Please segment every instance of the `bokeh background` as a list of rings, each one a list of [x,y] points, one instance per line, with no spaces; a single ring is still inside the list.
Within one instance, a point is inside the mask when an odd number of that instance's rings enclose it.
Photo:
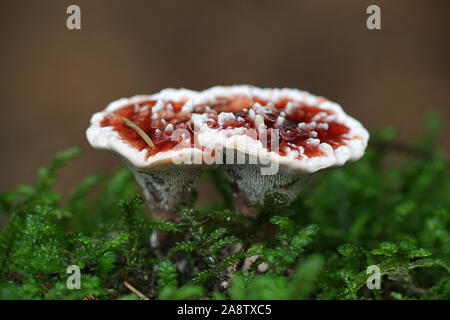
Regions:
[[[214,85],[239,84],[247,83],[265,87],[290,87],[303,89],[339,102],[347,112],[371,129],[389,125],[397,126],[402,141],[409,141],[420,132],[425,115],[431,110],[437,110],[449,121],[450,82],[449,1],[398,0],[394,1],[362,0],[223,1],[201,0],[177,1],[98,0],[82,1],[42,0],[38,1],[2,0],[0,4],[0,147],[1,153],[0,192],[9,190],[17,184],[33,182],[35,168],[48,162],[57,151],[71,145],[82,145],[87,153],[64,170],[58,187],[66,191],[84,176],[94,172],[108,172],[119,165],[119,161],[109,155],[90,149],[84,134],[91,114],[104,108],[108,102],[121,97],[144,93],[153,93],[167,87],[183,87],[193,89],[204,89]],[[66,7],[77,3],[81,8],[82,31],[69,31],[66,27]],[[371,31],[366,28],[366,7],[377,3],[381,8],[382,29]],[[441,145],[449,151],[449,131],[447,127]]]

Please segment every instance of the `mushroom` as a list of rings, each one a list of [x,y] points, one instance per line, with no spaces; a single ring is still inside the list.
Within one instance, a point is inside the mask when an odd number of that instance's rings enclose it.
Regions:
[[[133,173],[137,181],[142,188],[155,217],[169,220],[173,218],[173,210],[178,203],[189,202],[191,197],[190,193],[192,186],[205,169],[204,165],[190,160],[196,160],[202,152],[199,148],[191,148],[191,131],[187,126],[193,111],[192,101],[198,96],[198,92],[182,89],[183,90],[166,89],[157,94],[148,96],[142,95],[120,99],[109,104],[104,111],[96,113],[91,117],[91,124],[87,131],[87,139],[94,148],[109,152],[123,160]],[[183,129],[175,141],[174,139],[177,129]],[[184,163],[178,165],[178,158],[184,159]]]
[[[172,219],[166,212],[172,212],[179,203],[189,202],[191,188],[202,173],[213,166],[222,166],[233,185],[237,202],[262,202],[266,194],[276,191],[284,192],[292,198],[297,195],[311,175],[322,169],[341,166],[348,161],[358,160],[364,153],[369,137],[367,130],[356,120],[347,115],[338,104],[297,89],[264,89],[245,85],[235,86],[218,86],[199,92],[183,89],[166,89],[154,95],[138,96],[113,102],[103,111],[93,115],[86,136],[93,147],[113,153],[124,161],[133,172],[138,182],[143,188],[151,208],[164,214],[155,213],[157,218]]]
[[[253,165],[245,163],[234,162],[225,166],[225,172],[234,187],[235,204],[243,211],[250,212],[246,210],[248,202],[252,202],[262,204],[266,195],[276,191],[288,195],[291,201],[297,196],[308,181],[321,170],[341,166],[350,161],[356,161],[362,157],[367,146],[369,135],[368,131],[356,120],[346,114],[338,104],[321,97],[316,96],[304,91],[293,89],[262,89],[253,87],[250,96],[252,103],[251,108],[244,108],[245,115],[239,114],[245,121],[253,124],[253,128],[258,131],[258,139],[252,139],[247,136],[235,138],[240,141],[227,140],[224,145],[226,153],[237,151],[237,158],[250,155],[257,158],[257,163]],[[265,138],[260,134],[269,132]],[[224,89],[213,88],[212,91]]]

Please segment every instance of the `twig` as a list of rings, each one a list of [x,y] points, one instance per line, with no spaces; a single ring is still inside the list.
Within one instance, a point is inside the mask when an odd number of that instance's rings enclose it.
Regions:
[[[134,293],[140,298],[145,300],[149,300],[149,298],[148,298],[142,293],[138,290],[132,286],[126,281],[123,282],[126,287],[131,291]]]

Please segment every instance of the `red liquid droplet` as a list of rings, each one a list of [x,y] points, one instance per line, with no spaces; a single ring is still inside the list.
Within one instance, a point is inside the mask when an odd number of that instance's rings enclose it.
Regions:
[[[180,141],[172,141],[172,131],[165,130],[168,124],[172,124],[174,130],[179,129],[186,129],[186,140],[190,141],[191,147],[195,147],[194,140],[194,129],[191,119],[192,112],[181,112],[184,102],[163,101],[165,105],[172,104],[172,110],[164,108],[157,112],[157,117],[153,118],[152,108],[156,105],[156,101],[145,101],[138,104],[126,105],[106,115],[101,122],[101,127],[112,126],[126,142],[140,151],[147,148],[147,158],[160,152],[173,149]],[[279,155],[286,155],[288,151],[303,148],[307,157],[325,156],[317,144],[308,143],[307,140],[311,138],[319,139],[321,143],[328,143],[334,149],[345,144],[347,139],[344,135],[349,132],[349,128],[341,123],[318,120],[317,123],[327,123],[329,128],[307,126],[317,114],[322,113],[332,115],[332,111],[322,109],[316,106],[309,106],[284,98],[273,102],[274,107],[263,115],[265,124],[268,130],[273,129],[279,129]],[[207,113],[210,120],[206,123],[209,128],[219,129],[238,128],[243,127],[250,130],[248,135],[260,139],[255,129],[254,121],[249,115],[248,111],[256,101],[264,107],[270,102],[256,97],[252,99],[242,95],[238,96],[217,98],[215,103],[208,106],[213,111],[206,110],[206,105],[198,105],[194,107],[196,113]],[[126,117],[138,125],[152,140],[155,148],[150,148],[134,129],[125,124],[121,117]],[[293,102],[299,105],[290,115],[285,115],[280,125],[277,120],[289,102]],[[232,112],[235,116],[221,125],[217,121],[219,112]],[[271,148],[270,135],[267,140],[267,149]],[[298,123],[304,123],[307,125],[299,127]]]

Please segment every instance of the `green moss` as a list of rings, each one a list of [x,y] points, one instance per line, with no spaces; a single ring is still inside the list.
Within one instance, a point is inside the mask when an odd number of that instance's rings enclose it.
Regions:
[[[127,282],[151,299],[450,299],[450,231],[449,221],[450,167],[444,155],[437,148],[436,140],[439,135],[439,117],[433,116],[427,122],[427,129],[416,145],[403,145],[395,142],[395,129],[388,128],[372,135],[371,143],[364,158],[357,162],[327,173],[289,205],[287,197],[281,194],[268,195],[263,205],[251,204],[251,208],[260,213],[254,218],[234,212],[230,185],[220,170],[211,171],[205,175],[214,182],[224,201],[213,206],[198,208],[183,207],[179,209],[180,220],[175,223],[151,220],[131,173],[126,169],[120,169],[110,177],[95,175],[85,178],[76,186],[67,200],[53,189],[59,169],[82,152],[79,148],[70,148],[58,154],[48,166],[39,169],[37,183],[18,187],[0,196],[0,212],[10,217],[0,236],[0,299],[79,299],[92,296],[98,299],[138,299],[123,283]],[[164,257],[150,247],[150,236],[155,229],[186,235],[186,239],[175,244]],[[68,265],[78,265],[81,269],[81,290],[69,290],[66,285]],[[368,265],[378,265],[382,275],[381,289],[369,290],[366,286]],[[245,258],[259,256],[247,269],[242,270]],[[263,273],[257,267],[264,261],[269,268]]]

